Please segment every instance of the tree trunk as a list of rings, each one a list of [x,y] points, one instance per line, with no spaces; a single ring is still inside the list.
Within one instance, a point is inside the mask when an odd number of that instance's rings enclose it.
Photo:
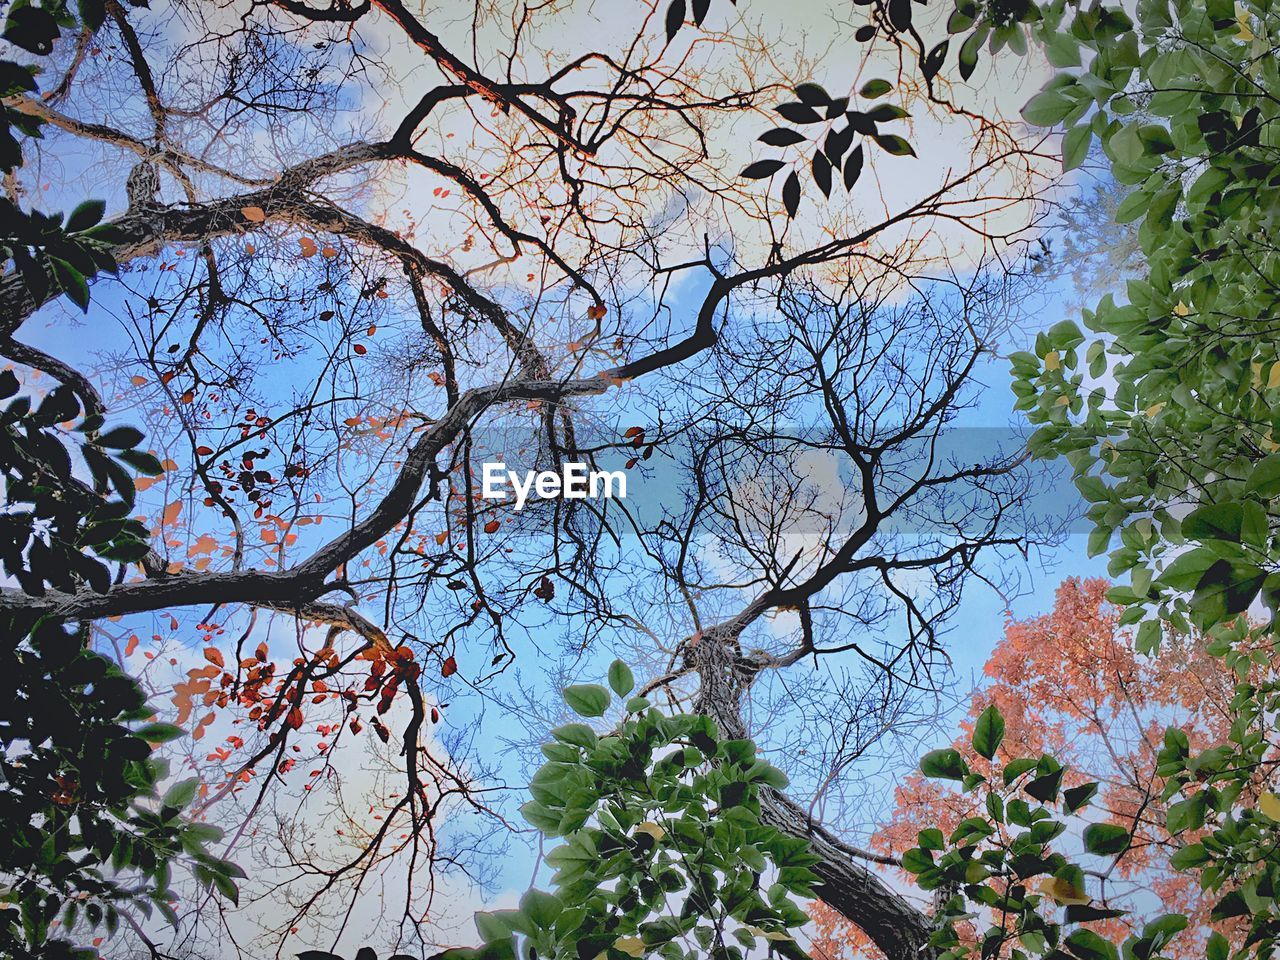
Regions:
[[[812,822],[802,807],[781,792],[766,788],[761,794],[761,821],[790,836],[805,839],[821,862],[811,868],[822,879],[817,891],[819,898],[862,930],[890,960],[906,960],[925,956],[925,945],[932,931],[931,920],[923,911],[914,906],[861,863],[857,852],[820,825]]]

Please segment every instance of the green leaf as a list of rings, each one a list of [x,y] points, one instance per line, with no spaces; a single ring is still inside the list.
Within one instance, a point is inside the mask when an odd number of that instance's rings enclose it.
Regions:
[[[916,156],[915,152],[909,143],[902,137],[890,134],[877,134],[872,137],[877,145],[892,155],[899,156]]]
[[[1088,804],[1096,794],[1098,789],[1098,783],[1092,782],[1064,790],[1063,795],[1064,804],[1067,811],[1073,813],[1077,811]]]
[[[1048,803],[1056,801],[1065,770],[1060,767],[1037,776],[1025,785],[1024,789],[1028,795],[1043,803]],[[1038,763],[1038,768],[1042,765]]]
[[[1197,204],[1205,204],[1209,202],[1212,196],[1224,188],[1230,181],[1230,176],[1226,170],[1218,167],[1210,167],[1198,177],[1187,192],[1186,198],[1188,203]]]
[[[942,851],[945,847],[945,839],[943,833],[938,828],[928,828],[918,833],[918,842],[920,847],[925,850]]]
[[[1145,215],[1150,203],[1150,198],[1143,190],[1135,190],[1124,199],[1117,208],[1114,217],[1115,222],[1123,224],[1131,222]]]
[[[191,778],[179,782],[170,787],[163,796],[161,803],[165,806],[180,810],[185,809],[195,799],[200,783],[199,778]]]
[[[943,779],[962,780],[969,772],[968,766],[958,752],[952,748],[943,748],[926,753],[920,762],[920,770],[927,777],[935,779]]]
[[[59,286],[77,306],[86,312],[90,299],[89,289],[86,277],[70,263],[55,256],[49,256],[49,262]]]
[[[599,742],[596,734],[589,726],[579,723],[570,723],[555,728],[550,731],[551,736],[555,739],[568,744],[590,750],[595,748]]]
[[[526,892],[520,901],[520,910],[532,923],[537,928],[545,930],[551,927],[564,908],[564,903],[559,896],[541,891],[535,888]]]
[[[991,705],[987,707],[979,717],[975,725],[972,740],[974,749],[982,756],[989,760],[993,759],[1004,737],[1005,731],[1005,722],[1000,712],[995,706]]]
[[[1131,166],[1139,161],[1145,152],[1136,124],[1126,125],[1108,141],[1108,145],[1117,162],[1127,166]]]
[[[1012,761],[1005,766],[1003,772],[1003,780],[1006,786],[1010,785],[1017,779],[1036,767],[1036,760],[1028,758],[1020,758]]]
[[[1064,914],[1064,920],[1068,923],[1083,923],[1125,916],[1126,911],[1120,910],[1099,908],[1088,904],[1071,904],[1066,907]]]
[[[82,231],[94,226],[100,222],[105,212],[105,203],[100,200],[86,200],[78,205],[69,216],[65,226],[66,231],[70,233]]]
[[[909,115],[906,110],[899,106],[888,104],[881,104],[867,112],[867,116],[876,123],[885,123],[901,119],[906,119]]]
[[[478,933],[483,942],[490,943],[511,937],[517,926],[522,926],[521,921],[522,914],[518,911],[505,910],[501,911],[478,911],[472,916]]]
[[[144,434],[135,427],[121,426],[100,435],[95,442],[100,446],[116,449],[129,449],[137,446],[144,438]]]
[[[150,743],[162,743],[171,741],[185,735],[185,731],[177,725],[169,723],[152,723],[143,726],[133,731],[134,735]]]
[[[1240,503],[1228,502],[1203,505],[1195,509],[1181,521],[1182,535],[1189,540],[1201,541],[1215,539],[1235,541],[1240,540],[1243,517],[1243,512]]]
[[[530,824],[548,836],[557,836],[561,816],[553,812],[543,804],[536,801],[528,801],[519,808],[522,815]]]
[[[163,467],[159,459],[150,453],[134,449],[122,451],[117,455],[118,459],[132,467],[141,474],[148,476],[158,476],[164,472]]]
[[[864,84],[860,91],[861,96],[868,99],[874,99],[885,95],[892,91],[893,87],[888,81],[881,79],[874,79]]]
[[[214,872],[212,876],[212,881],[213,885],[221,896],[229,901],[234,905],[238,906],[239,902],[239,893],[238,888],[232,879],[222,874]]]
[[[1057,68],[1080,66],[1081,62],[1078,41],[1068,33],[1053,33],[1044,43],[1045,52],[1051,65]]]
[[[1090,853],[1101,856],[1114,856],[1124,851],[1128,847],[1130,840],[1129,832],[1122,826],[1110,823],[1095,823],[1090,825],[1083,831],[1083,840],[1085,848]]]
[[[1219,559],[1207,549],[1198,548],[1178,556],[1161,574],[1158,581],[1175,590],[1186,591],[1195,589],[1211,566]]]
[[[1021,114],[1028,123],[1038,126],[1051,127],[1065,119],[1075,107],[1075,101],[1066,96],[1061,90],[1056,88],[1041,92],[1034,97],[1023,107]]]
[[[1118,960],[1118,952],[1113,944],[1092,931],[1087,929],[1076,929],[1065,940],[1065,946],[1069,952],[1082,960]]]
[[[1210,861],[1211,857],[1202,843],[1193,843],[1179,849],[1169,858],[1169,864],[1173,869],[1181,871],[1201,866]]]
[[[933,858],[926,850],[919,848],[911,848],[904,853],[901,859],[902,868],[910,873],[918,874],[932,868],[934,864]]]
[[[571,709],[581,716],[590,717],[599,717],[605,713],[611,702],[611,697],[607,689],[597,684],[579,684],[566,687],[563,693],[564,699]]]
[[[628,665],[620,660],[615,660],[608,669],[608,684],[619,697],[624,697],[631,692],[635,685],[634,675]]]
[[[978,58],[978,53],[988,34],[988,28],[980,25],[966,40],[962,46],[958,56],[958,66],[962,79],[968,80],[975,71]]]
[[[1245,493],[1253,494],[1267,500],[1280,498],[1280,454],[1271,454],[1254,464],[1245,485]]]
[[[1159,648],[1162,635],[1162,628],[1160,622],[1156,620],[1145,620],[1139,627],[1135,640],[1135,648],[1138,653],[1148,655],[1155,653]]]
[[[1133,948],[1134,955],[1141,958],[1156,957],[1181,932],[1187,928],[1189,922],[1186,916],[1179,914],[1166,914],[1147,923],[1143,929],[1142,935]]]
[[[1207,799],[1202,791],[1170,805],[1167,812],[1166,821],[1167,829],[1173,834],[1197,830],[1203,826],[1207,807]]]
[[[1088,154],[1093,135],[1091,127],[1086,123],[1074,125],[1067,131],[1063,140],[1063,153],[1062,162],[1064,172],[1077,168],[1083,163]]]

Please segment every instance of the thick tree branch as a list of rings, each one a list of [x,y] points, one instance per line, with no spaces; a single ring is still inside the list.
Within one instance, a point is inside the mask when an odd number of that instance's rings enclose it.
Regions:
[[[86,589],[73,594],[54,591],[34,597],[13,589],[0,590],[0,613],[32,618],[47,617],[69,620],[93,619],[190,605],[245,603],[282,609],[300,609],[332,589],[328,576],[386,534],[409,513],[440,452],[461,436],[475,418],[495,404],[522,400],[557,401],[567,397],[605,393],[610,383],[603,378],[593,378],[570,381],[515,381],[469,390],[413,444],[394,483],[369,515],[296,566],[286,570],[201,573],[182,573],[120,584],[101,594]]]

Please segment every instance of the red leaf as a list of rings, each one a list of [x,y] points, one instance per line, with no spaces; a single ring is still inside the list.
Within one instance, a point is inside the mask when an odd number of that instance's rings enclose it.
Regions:
[[[457,672],[458,668],[455,657],[451,656],[446,659],[442,665],[441,673],[442,677],[448,678]]]

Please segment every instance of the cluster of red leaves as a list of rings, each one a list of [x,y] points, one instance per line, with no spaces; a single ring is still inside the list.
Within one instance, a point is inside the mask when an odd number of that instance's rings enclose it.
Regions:
[[[992,773],[997,768],[971,750],[972,721],[990,704],[997,705],[1007,723],[1001,757],[1053,755],[1069,767],[1067,786],[1094,780],[1103,784],[1093,807],[1113,822],[1137,828],[1136,841],[1117,864],[1108,893],[1113,906],[1144,909],[1143,891],[1155,892],[1161,901],[1161,912],[1185,912],[1191,919],[1190,929],[1204,936],[1216,926],[1229,937],[1238,932],[1208,922],[1212,896],[1202,896],[1194,876],[1174,872],[1166,863],[1175,846],[1164,827],[1165,807],[1158,798],[1164,783],[1154,773],[1164,728],[1175,723],[1187,732],[1196,751],[1227,739],[1227,709],[1236,681],[1198,640],[1166,640],[1158,657],[1143,657],[1134,650],[1132,633],[1118,624],[1119,613],[1104,597],[1111,584],[1102,579],[1069,579],[1060,584],[1051,613],[1006,623],[1005,635],[984,666],[989,683],[972,694],[968,719],[954,745],[977,771]],[[912,773],[895,790],[895,811],[871,839],[874,850],[895,856],[914,846],[920,830],[934,826],[948,834],[963,818],[981,813],[981,800]],[[810,910],[817,932],[813,956],[829,960],[875,954],[865,935],[824,904],[815,901]],[[1201,957],[1198,937],[1187,937],[1169,948],[1173,957]],[[1129,932],[1120,919],[1090,925],[1103,936],[1120,940]]]

